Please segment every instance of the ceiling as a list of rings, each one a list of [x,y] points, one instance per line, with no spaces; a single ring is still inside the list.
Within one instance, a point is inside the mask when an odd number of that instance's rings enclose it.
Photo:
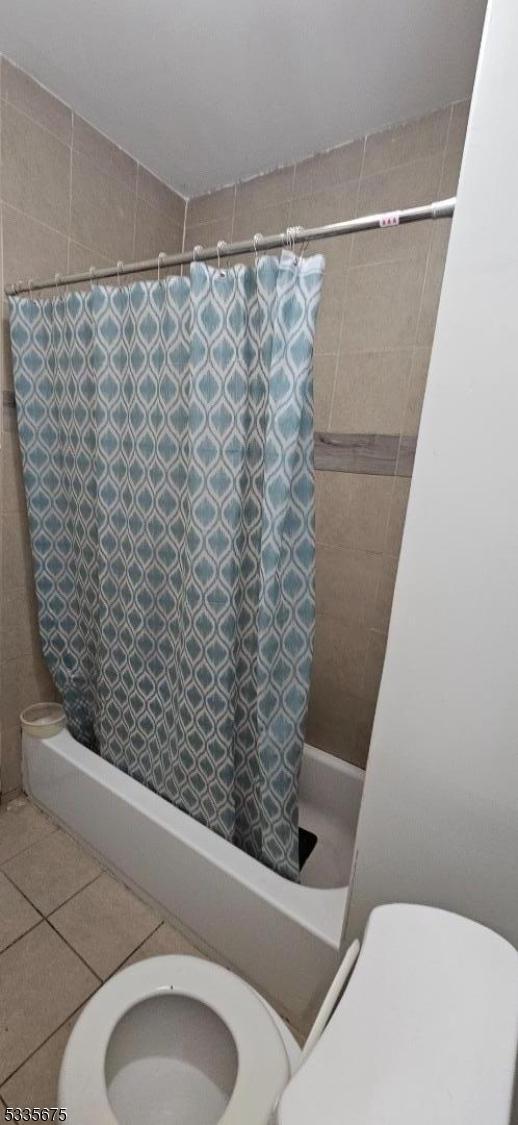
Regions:
[[[14,0],[0,0],[0,50],[179,192],[188,197],[273,168],[468,96],[471,91],[486,0]]]

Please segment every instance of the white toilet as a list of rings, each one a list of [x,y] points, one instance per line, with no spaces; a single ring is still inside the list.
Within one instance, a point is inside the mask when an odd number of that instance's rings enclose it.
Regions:
[[[135,1125],[145,1120],[182,1125],[396,1125],[509,1125],[518,1034],[518,954],[511,945],[488,929],[457,915],[427,907],[396,904],[376,908],[369,918],[362,949],[344,993],[335,1008],[332,993],[324,1005],[324,1020],[330,1016],[322,1035],[312,1034],[302,1056],[290,1030],[256,991],[231,972],[201,959],[181,956],[158,957],[137,963],[116,975],[91,998],[72,1031],[61,1066],[58,1103],[67,1108],[70,1125]],[[354,950],[348,957],[341,984],[355,960]]]

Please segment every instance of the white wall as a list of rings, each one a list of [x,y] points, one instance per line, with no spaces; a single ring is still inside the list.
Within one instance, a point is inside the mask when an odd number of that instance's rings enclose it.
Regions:
[[[403,900],[439,905],[483,921],[518,945],[518,5],[515,0],[490,0],[476,83],[442,295],[391,622],[388,647],[373,736],[357,842],[356,868],[347,931],[348,938],[361,933],[371,907],[380,902]]]

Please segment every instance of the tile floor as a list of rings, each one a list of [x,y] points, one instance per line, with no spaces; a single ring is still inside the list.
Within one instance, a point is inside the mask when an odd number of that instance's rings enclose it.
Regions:
[[[31,1106],[56,1105],[58,1071],[68,1035],[84,1003],[104,981],[124,965],[158,954],[177,953],[204,954],[117,880],[101,868],[97,861],[26,799],[21,796],[0,810],[0,1109],[3,1118],[4,1105]]]

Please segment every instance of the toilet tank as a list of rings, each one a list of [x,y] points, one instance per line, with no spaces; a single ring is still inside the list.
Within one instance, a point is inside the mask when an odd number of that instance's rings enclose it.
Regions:
[[[425,906],[394,904],[376,908],[370,915],[358,961],[337,1009],[310,1056],[288,1085],[278,1106],[278,1125],[398,1125],[509,1125],[518,1037],[518,953],[508,942],[482,925],[455,914]]]

